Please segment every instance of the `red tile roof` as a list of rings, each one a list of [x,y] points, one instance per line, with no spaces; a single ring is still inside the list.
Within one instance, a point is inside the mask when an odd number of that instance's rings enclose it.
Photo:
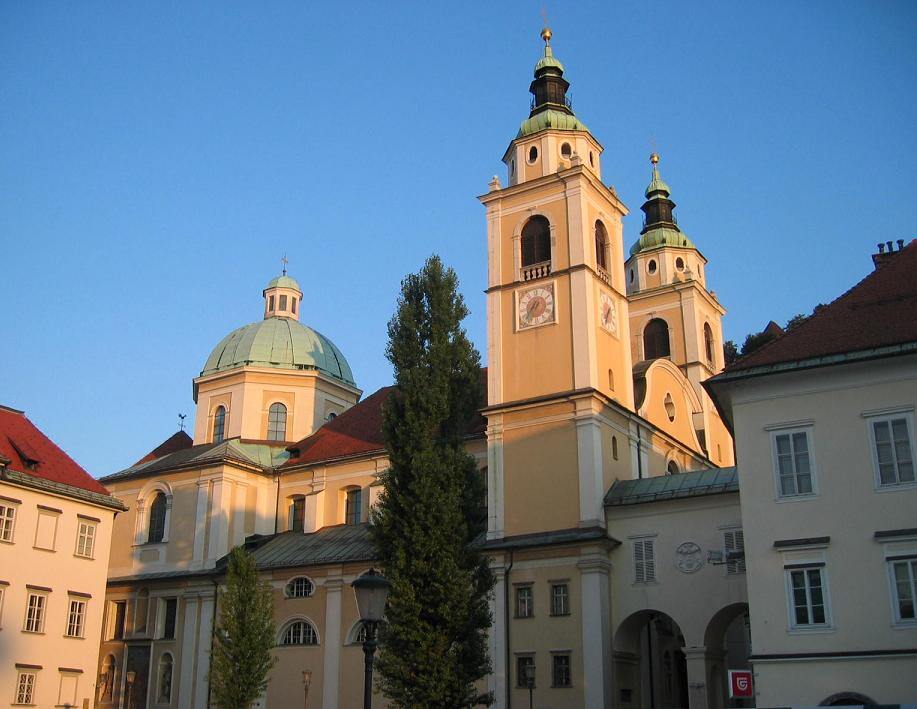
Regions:
[[[72,459],[32,423],[22,412],[0,405],[0,457],[10,460],[7,467],[12,470],[32,476],[78,488],[103,495],[109,495],[108,490]]]
[[[133,464],[136,466],[178,451],[187,449],[193,447],[193,440],[185,431],[178,431],[158,446]]]
[[[384,451],[384,441],[382,432],[383,406],[395,387],[389,386],[380,389],[320,428],[310,436],[288,447],[292,457],[281,467],[301,466],[332,459]],[[486,420],[480,414],[475,414],[467,429],[468,435],[482,435],[486,427]],[[486,368],[481,369],[482,387],[486,387]],[[482,400],[486,402],[486,390]]]
[[[913,240],[851,289],[828,305],[817,310],[811,317],[754,352],[738,360],[727,369],[727,373],[764,366],[801,361],[815,358],[870,350],[882,347],[917,342],[917,240]]]

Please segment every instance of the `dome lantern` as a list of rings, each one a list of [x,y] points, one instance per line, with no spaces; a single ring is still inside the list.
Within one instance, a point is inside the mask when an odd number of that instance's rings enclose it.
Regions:
[[[302,298],[302,292],[297,281],[286,274],[285,268],[283,274],[271,280],[263,290],[264,302],[264,320],[273,317],[290,318],[299,321],[300,313],[300,306]]]

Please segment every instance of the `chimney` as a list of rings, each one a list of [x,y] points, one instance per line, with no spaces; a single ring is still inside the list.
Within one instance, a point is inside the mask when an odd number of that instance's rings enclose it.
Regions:
[[[877,269],[884,265],[899,254],[904,247],[904,239],[897,239],[897,250],[895,250],[895,242],[890,240],[883,243],[877,243],[878,253],[872,254],[872,258],[875,268]]]

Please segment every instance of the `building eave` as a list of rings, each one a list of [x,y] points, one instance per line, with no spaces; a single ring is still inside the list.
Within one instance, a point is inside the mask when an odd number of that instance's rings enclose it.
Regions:
[[[119,512],[129,509],[119,500],[112,495],[105,495],[81,488],[35,476],[7,468],[0,470],[0,480],[10,484],[44,492],[90,504]]]

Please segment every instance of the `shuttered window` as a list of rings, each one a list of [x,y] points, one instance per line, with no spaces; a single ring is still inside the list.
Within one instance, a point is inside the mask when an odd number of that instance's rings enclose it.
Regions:
[[[648,539],[634,541],[634,557],[635,579],[635,583],[644,583],[656,581],[655,567],[654,540]]]
[[[727,560],[726,564],[727,574],[740,574],[745,573],[746,567],[744,555],[744,532],[739,528],[738,530],[727,530],[724,534],[724,547],[727,554]],[[729,559],[729,552],[741,552],[741,558]]]

